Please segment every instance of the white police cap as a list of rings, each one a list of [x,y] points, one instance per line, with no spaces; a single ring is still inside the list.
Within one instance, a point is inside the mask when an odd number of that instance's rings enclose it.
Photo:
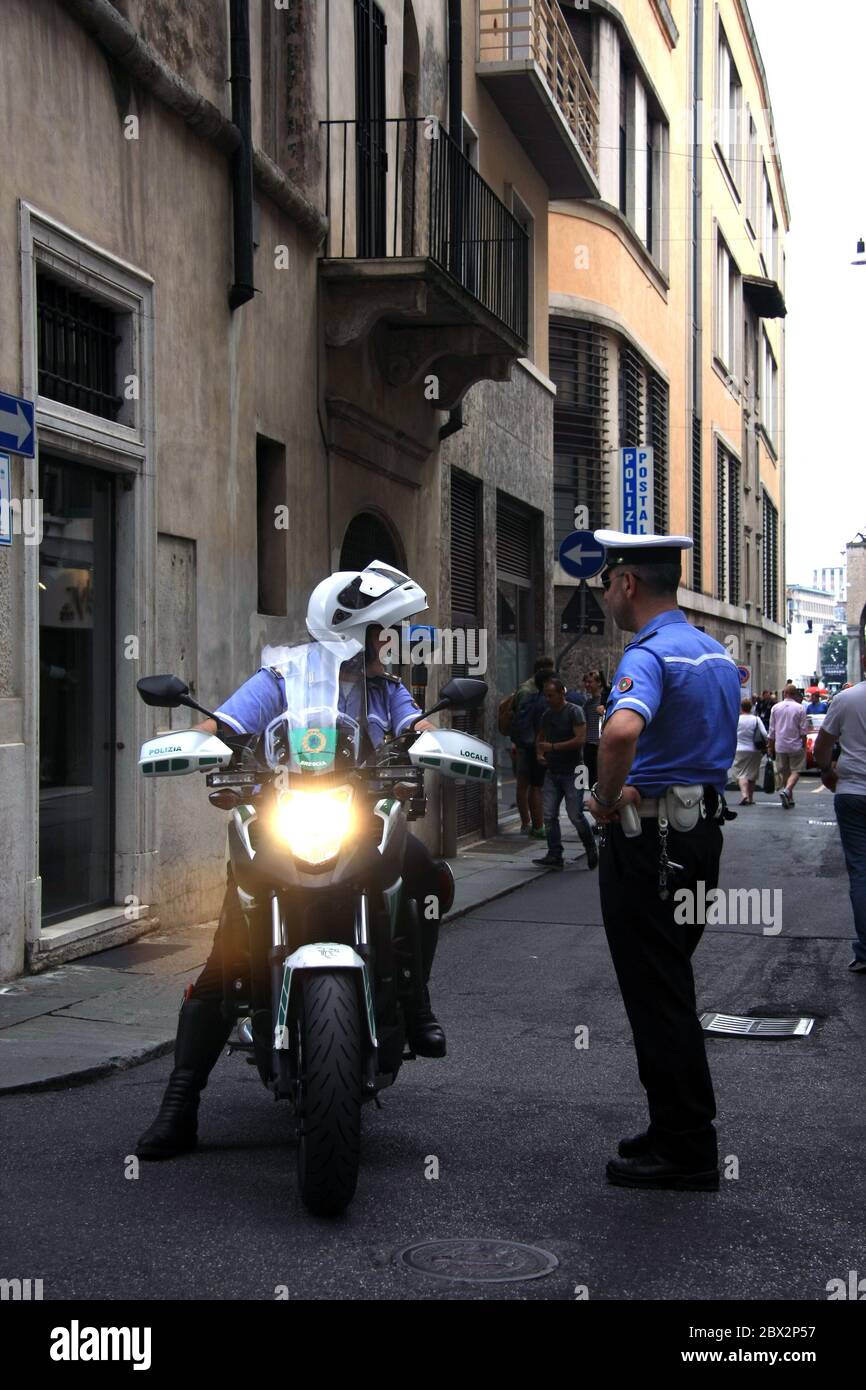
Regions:
[[[594,539],[605,547],[607,568],[630,563],[681,563],[681,552],[693,548],[693,541],[691,537],[652,534],[638,535],[603,529],[593,531]]]

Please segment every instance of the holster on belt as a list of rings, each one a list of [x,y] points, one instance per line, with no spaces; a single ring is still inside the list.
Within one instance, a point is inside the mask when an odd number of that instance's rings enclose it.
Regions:
[[[667,788],[660,800],[660,815],[663,811],[671,830],[686,832],[693,830],[703,814],[708,814],[703,805],[704,797],[704,787],[700,784],[676,785]]]

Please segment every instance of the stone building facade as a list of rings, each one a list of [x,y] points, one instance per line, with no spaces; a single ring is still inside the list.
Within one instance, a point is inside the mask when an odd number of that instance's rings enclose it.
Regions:
[[[407,569],[428,591],[430,623],[486,627],[491,699],[477,726],[489,731],[497,693],[497,564],[511,560],[535,645],[551,643],[552,386],[546,371],[547,182],[495,82],[510,75],[511,54],[493,54],[480,76],[476,0],[449,6],[439,0],[255,0],[231,6],[227,0],[6,0],[0,54],[0,101],[11,140],[0,195],[0,388],[36,402],[38,456],[10,455],[11,496],[44,506],[42,545],[16,534],[0,555],[0,765],[10,797],[0,833],[6,872],[0,885],[0,979],[49,965],[154,929],[215,916],[223,888],[223,826],[195,777],[142,786],[136,763],[141,741],[185,715],[148,711],[136,696],[135,680],[152,671],[175,671],[209,709],[257,668],[262,645],[301,635],[308,592],[325,573],[380,557]],[[444,850],[495,825],[496,803],[432,787],[424,838]],[[430,668],[429,701],[449,669]],[[517,632],[502,622],[503,644],[516,651]]]
[[[692,621],[726,644],[738,662],[750,668],[753,688],[775,688],[784,677],[784,239],[789,213],[767,79],[745,0],[589,0],[563,9],[598,92],[601,154],[597,197],[554,202],[551,214],[551,375],[559,391],[555,407],[555,539],[558,544],[575,525],[575,508],[585,508],[583,526],[621,526],[622,449],[652,449],[654,465],[652,524],[657,531],[691,535],[696,546],[685,566],[679,601]],[[602,627],[597,580],[584,587],[556,566],[557,643],[565,671],[573,681],[591,664],[610,672],[622,649],[623,635]]]

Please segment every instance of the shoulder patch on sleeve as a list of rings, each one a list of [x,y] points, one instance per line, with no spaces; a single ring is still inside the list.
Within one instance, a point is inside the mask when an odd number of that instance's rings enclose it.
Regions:
[[[616,683],[616,690],[622,694],[632,689],[634,683],[631,677],[625,676]]]

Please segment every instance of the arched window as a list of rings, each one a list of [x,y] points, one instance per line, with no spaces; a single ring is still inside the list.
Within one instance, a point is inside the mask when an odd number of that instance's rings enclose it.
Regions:
[[[359,570],[374,560],[380,560],[401,570],[405,568],[403,558],[398,551],[394,537],[385,522],[372,512],[362,512],[354,517],[346,530],[340,554],[340,570]]]

